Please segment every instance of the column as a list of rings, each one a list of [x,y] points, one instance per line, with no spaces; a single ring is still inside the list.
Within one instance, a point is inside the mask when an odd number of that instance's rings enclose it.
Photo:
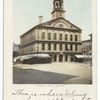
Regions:
[[[51,44],[51,51],[54,52],[54,44]]]
[[[65,51],[65,44],[62,44],[62,49],[64,53]]]
[[[35,37],[37,41],[38,39],[38,37],[39,33],[37,28],[35,31]]]
[[[68,62],[71,62],[71,57],[72,56],[68,55]]]
[[[79,35],[78,40],[81,41],[81,33],[79,33],[78,37]]]
[[[42,44],[40,42],[38,45],[38,51],[41,52],[42,50]]]
[[[52,57],[52,62],[54,62],[54,55],[50,56]]]
[[[51,40],[54,40],[54,35],[53,31],[49,31],[51,32]]]
[[[48,44],[45,44],[45,52],[48,52]]]
[[[70,52],[70,44],[68,44],[68,48]]]
[[[62,32],[62,41],[65,41],[65,32]]]
[[[42,32],[39,28],[39,34],[38,32],[39,37],[38,35],[39,39],[40,40],[41,40]]]
[[[68,41],[70,41],[70,32],[68,32]]]
[[[59,62],[59,55],[57,55],[57,62]]]
[[[45,34],[45,40],[48,40],[48,30],[44,30]]]
[[[75,49],[75,45],[73,43],[73,51],[76,52]]]
[[[57,44],[57,51],[59,52],[60,51],[59,44]]]
[[[63,55],[63,62],[65,62],[65,55]]]
[[[73,41],[75,41],[76,32],[75,34],[74,32],[73,37]]]
[[[81,52],[80,47],[80,45],[78,45],[78,52]]]

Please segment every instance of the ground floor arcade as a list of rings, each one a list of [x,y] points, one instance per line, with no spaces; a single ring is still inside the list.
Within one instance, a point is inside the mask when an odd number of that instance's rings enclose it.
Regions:
[[[53,54],[52,56],[51,54],[52,62],[70,62],[74,61],[74,56],[73,55],[63,54]]]

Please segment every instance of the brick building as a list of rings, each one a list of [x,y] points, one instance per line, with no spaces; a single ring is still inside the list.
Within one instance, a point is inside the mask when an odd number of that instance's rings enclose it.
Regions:
[[[62,0],[54,0],[53,3],[53,10],[51,14],[52,18],[51,20],[46,22],[42,23],[42,16],[39,17],[40,22],[41,23],[35,26],[31,29],[25,33],[20,36],[21,48],[21,55],[36,54],[48,54],[52,57],[52,61],[55,62],[67,62],[73,61],[73,59],[74,55],[79,54],[81,54],[81,34],[82,30],[80,28],[73,24],[69,21],[65,19],[64,1]]]
[[[90,39],[82,41],[82,53],[84,56],[85,57],[84,62],[92,62],[92,34],[88,35],[90,36]]]

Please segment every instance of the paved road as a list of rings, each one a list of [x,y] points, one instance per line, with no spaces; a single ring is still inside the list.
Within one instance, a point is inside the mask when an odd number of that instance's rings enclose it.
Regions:
[[[50,64],[42,64],[28,65],[24,65],[20,64],[14,65],[13,70],[13,83],[16,84],[91,84],[92,82],[92,67],[88,65],[79,63],[54,63]]]

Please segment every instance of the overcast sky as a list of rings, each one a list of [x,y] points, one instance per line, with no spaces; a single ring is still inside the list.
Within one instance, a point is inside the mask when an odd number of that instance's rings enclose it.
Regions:
[[[52,1],[54,0],[14,0],[13,3],[13,23],[14,27],[13,34],[14,32],[13,37],[15,44],[16,43],[20,43],[20,35],[21,35],[27,31],[31,28],[38,24],[38,16],[43,16],[43,22],[50,20],[51,20],[51,13],[53,9],[53,5]],[[92,34],[92,15],[91,17],[92,13],[92,0],[64,0],[64,10],[66,10],[66,19],[73,23],[74,24],[79,27],[83,30],[82,35],[82,40],[88,39],[90,37],[88,36],[91,32]]]

